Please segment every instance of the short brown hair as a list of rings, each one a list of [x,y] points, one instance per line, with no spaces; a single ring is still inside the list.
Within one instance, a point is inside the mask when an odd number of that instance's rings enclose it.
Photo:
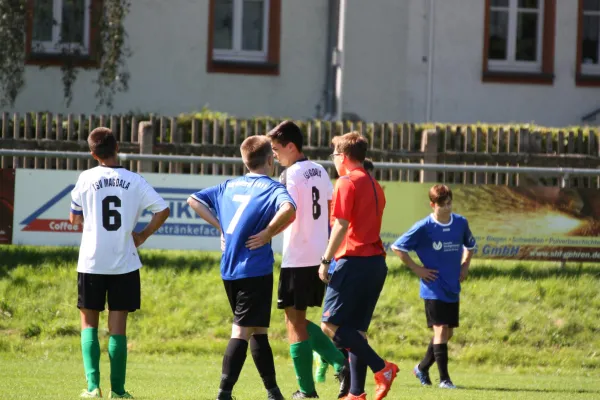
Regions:
[[[112,157],[116,155],[117,143],[116,139],[112,132],[109,128],[103,127],[99,127],[92,130],[87,139],[90,151],[99,158],[103,160]]]
[[[302,152],[303,144],[303,137],[301,129],[292,121],[286,120],[277,125],[277,126],[267,133],[267,135],[271,140],[275,140],[283,146],[287,146],[290,142],[294,144],[299,152]]]
[[[450,188],[446,185],[442,184],[437,184],[430,188],[429,193],[429,198],[432,203],[436,204],[441,205],[445,204],[447,200],[452,200],[452,192]]]
[[[265,136],[254,135],[249,137],[244,140],[240,147],[241,154],[245,165],[251,171],[256,169],[266,164],[269,156],[272,155],[272,150],[270,140]]]
[[[345,155],[354,161],[361,162],[365,161],[368,145],[367,139],[354,130],[353,132],[347,133],[343,135],[334,137],[332,141],[336,151]]]
[[[363,162],[364,169],[367,171],[374,171],[374,166],[373,161],[369,158],[365,158],[365,159]]]

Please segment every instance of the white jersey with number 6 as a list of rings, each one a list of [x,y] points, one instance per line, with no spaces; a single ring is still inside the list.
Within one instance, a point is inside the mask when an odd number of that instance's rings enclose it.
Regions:
[[[327,172],[321,165],[303,158],[284,170],[280,178],[281,183],[285,185],[289,193],[297,206],[296,219],[283,233],[283,251],[282,268],[288,268],[318,266],[327,246],[329,233],[328,202],[332,199],[333,187]]]
[[[167,203],[141,176],[122,167],[114,167],[98,166],[81,173],[72,192],[71,212],[84,217],[83,231],[79,255],[77,271],[83,273],[104,274],[108,275],[123,274],[140,269],[141,263],[132,236],[138,220],[145,208],[154,213],[167,209]]]

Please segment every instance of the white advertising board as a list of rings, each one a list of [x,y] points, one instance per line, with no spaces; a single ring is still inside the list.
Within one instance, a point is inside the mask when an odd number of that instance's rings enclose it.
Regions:
[[[71,225],[68,220],[71,199],[70,193],[76,182],[80,171],[62,171],[17,169],[15,187],[13,244],[38,245],[79,246],[81,238],[81,226]],[[143,176],[168,203],[171,211],[170,217],[162,227],[141,246],[143,248],[216,251],[220,251],[220,238],[217,230],[198,217],[186,203],[187,198],[194,192],[220,183],[230,177],[223,176],[144,173]],[[151,213],[144,211],[135,230],[139,231],[150,221]],[[282,234],[273,239],[273,249],[280,254],[282,247]]]

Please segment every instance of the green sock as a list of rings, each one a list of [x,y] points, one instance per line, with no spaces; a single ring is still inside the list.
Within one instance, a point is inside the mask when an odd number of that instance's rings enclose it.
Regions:
[[[307,321],[307,329],[309,336],[309,341],[312,348],[328,363],[333,366],[336,372],[339,372],[343,367],[345,361],[343,353],[338,349],[336,347],[329,337],[324,333],[319,326],[310,321]]]
[[[125,393],[126,364],[127,362],[127,339],[125,335],[111,335],[109,339],[108,350],[110,360],[111,372],[110,376],[111,384],[111,390],[117,394],[121,395]]]
[[[313,356],[311,345],[308,340],[300,342],[290,345],[290,352],[293,362],[299,387],[302,393],[309,394],[315,392],[315,385],[312,374]]]
[[[86,378],[88,386],[88,391],[92,391],[99,388],[100,378],[100,371],[99,367],[100,355],[100,349],[98,337],[98,328],[86,328],[81,331],[81,344],[84,368]]]

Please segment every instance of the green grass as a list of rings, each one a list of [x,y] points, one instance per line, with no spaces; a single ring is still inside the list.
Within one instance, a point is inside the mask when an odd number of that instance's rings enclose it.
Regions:
[[[538,399],[542,400],[559,399],[596,399],[600,397],[600,381],[592,374],[577,374],[556,370],[541,374],[537,372],[488,367],[480,368],[469,368],[462,365],[451,369],[453,379],[461,390],[441,392],[437,387],[423,388],[410,372],[407,364],[402,368],[388,399],[458,399],[462,400],[497,399]],[[127,388],[138,400],[163,399],[215,399],[220,375],[221,357],[216,355],[190,356],[149,356],[136,354],[129,357]],[[57,360],[50,354],[44,357],[29,358],[11,357],[2,359],[2,378],[0,382],[0,397],[4,400],[31,399],[76,399],[85,385],[80,357],[76,354],[69,355],[67,359]],[[234,393],[239,400],[264,400],[266,396],[252,359],[248,357]],[[297,389],[291,360],[277,356],[276,363],[279,384],[286,398]],[[330,372],[325,383],[316,385],[321,399],[335,399],[337,395],[337,385]],[[109,368],[106,353],[102,353],[101,385],[107,398],[109,387]],[[368,399],[373,399],[372,375],[368,373],[367,382]],[[432,377],[438,374],[432,372]]]
[[[600,368],[600,264],[572,264],[562,269],[556,264],[475,261],[468,280],[464,283],[461,304],[461,324],[450,344],[451,372],[456,383],[470,389],[467,394],[443,394],[449,398],[591,398],[600,398],[600,385],[590,377],[597,376]],[[212,253],[142,250],[142,310],[132,314],[128,326],[131,387],[143,398],[213,398],[220,370],[220,358],[230,334],[230,312],[218,271],[219,254]],[[6,393],[47,392],[47,398],[61,398],[60,393],[78,392],[83,384],[79,339],[79,318],[76,306],[76,267],[77,249],[0,246],[0,399],[29,397],[6,397]],[[419,388],[407,373],[422,356],[431,334],[426,328],[422,302],[418,297],[418,280],[393,257],[389,257],[390,271],[369,333],[371,343],[385,357],[398,362],[403,371],[399,394],[420,398],[433,398],[438,391]],[[282,313],[273,308],[271,342],[277,358],[278,372],[288,393],[294,388],[294,378],[288,351]],[[240,386],[245,398],[264,398],[250,356]],[[106,321],[103,315],[100,330],[102,351],[106,354]],[[319,320],[319,310],[311,310],[310,319]],[[320,398],[335,398],[332,389]],[[209,388],[207,397],[203,388]]]

